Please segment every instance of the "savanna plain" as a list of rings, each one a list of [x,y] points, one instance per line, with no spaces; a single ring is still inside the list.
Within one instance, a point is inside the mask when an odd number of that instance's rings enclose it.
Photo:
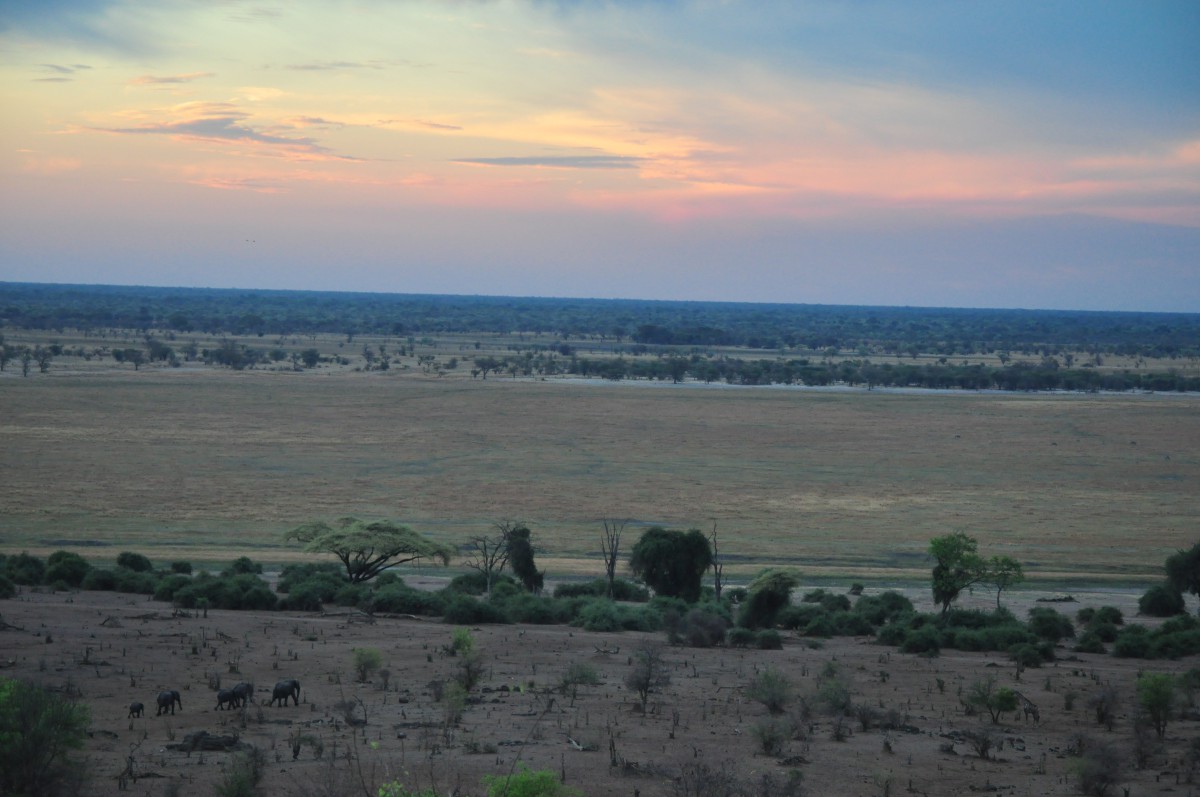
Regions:
[[[277,568],[313,558],[283,536],[300,523],[343,516],[397,519],[437,541],[459,546],[508,519],[527,522],[549,583],[601,576],[600,532],[605,519],[627,522],[627,541],[652,525],[719,532],[726,582],[745,585],[763,567],[794,567],[805,586],[842,592],[858,581],[868,596],[897,589],[929,612],[929,539],[964,530],[987,552],[1022,561],[1028,581],[1001,598],[1018,616],[1047,598],[1070,615],[1081,607],[1113,605],[1138,624],[1136,595],[1162,579],[1163,558],[1196,542],[1200,476],[1200,413],[1195,396],[924,393],[655,385],[407,373],[226,371],[184,368],[55,370],[34,378],[0,375],[0,549],[43,556],[63,548],[109,566],[121,550],[217,570],[240,555]],[[0,606],[3,673],[79,695],[93,716],[85,751],[91,794],[212,794],[233,763],[234,752],[178,748],[191,733],[235,736],[264,753],[266,794],[372,794],[392,780],[442,793],[482,794],[481,778],[528,764],[589,795],[791,793],[843,795],[1077,794],[1081,748],[1112,750],[1124,763],[1112,794],[1192,794],[1193,744],[1200,726],[1182,698],[1163,737],[1150,744],[1133,727],[1139,671],[1185,673],[1195,658],[1150,662],[1075,651],[1065,639],[1054,662],[1021,670],[1003,654],[945,650],[937,657],[906,655],[864,636],[818,640],[785,633],[782,650],[670,647],[661,632],[596,633],[565,626],[481,625],[468,629],[484,670],[454,723],[436,692],[462,661],[451,652],[455,628],[432,619],[331,609],[322,613],[187,611],[137,595],[26,589]],[[768,669],[791,683],[793,729],[770,756],[761,738],[772,715],[748,691]],[[986,680],[1017,690],[1040,710],[990,716],[964,710],[963,694]],[[625,678],[651,648],[670,676],[642,707]],[[236,711],[216,711],[215,687],[256,682],[258,701]],[[356,677],[353,649],[379,648],[389,676]],[[836,716],[815,709],[833,682],[862,710]],[[302,681],[299,705],[266,706],[278,678]],[[404,579],[434,587],[458,569],[407,567]],[[154,694],[180,689],[183,708],[155,717]],[[1097,724],[1093,697],[1113,693],[1113,723]],[[981,590],[959,601],[968,608],[991,609],[997,597]],[[147,704],[146,717],[128,717],[133,700]],[[727,780],[742,791],[701,791]]]

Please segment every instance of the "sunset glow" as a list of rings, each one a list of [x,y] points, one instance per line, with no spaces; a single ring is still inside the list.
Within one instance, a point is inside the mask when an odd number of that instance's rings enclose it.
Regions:
[[[1042,3],[542,2],[226,2],[70,0],[0,2],[0,280],[837,303],[1200,311],[1200,6],[1191,2]]]

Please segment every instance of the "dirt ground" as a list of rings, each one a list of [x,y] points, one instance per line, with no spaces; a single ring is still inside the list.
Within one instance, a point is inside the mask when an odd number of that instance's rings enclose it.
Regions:
[[[396,779],[411,787],[435,786],[439,794],[483,795],[482,775],[508,773],[517,761],[554,772],[587,795],[684,795],[678,778],[702,764],[757,783],[768,773],[782,784],[790,769],[803,772],[804,795],[957,795],[984,792],[1012,795],[1078,794],[1071,754],[1080,736],[1114,745],[1124,772],[1112,794],[1192,794],[1185,755],[1200,723],[1179,717],[1170,722],[1164,744],[1154,742],[1145,769],[1134,768],[1134,682],[1138,671],[1182,672],[1197,662],[1145,662],[1059,650],[1059,662],[1020,674],[1003,655],[946,651],[936,659],[908,656],[864,638],[828,640],[816,649],[806,640],[787,636],[783,651],[666,647],[662,634],[600,634],[559,626],[486,626],[470,629],[487,667],[457,726],[447,725],[445,703],[434,701],[434,683],[448,680],[460,660],[444,653],[455,629],[436,620],[358,615],[208,611],[208,617],[179,615],[167,604],[115,593],[25,592],[0,604],[0,675],[31,680],[78,695],[93,713],[85,756],[93,795],[211,794],[231,762],[232,753],[177,749],[195,731],[230,736],[266,751],[266,789],[270,795],[374,795],[380,783]],[[834,741],[835,719],[815,709],[778,758],[761,755],[754,730],[768,714],[745,694],[751,680],[768,666],[786,674],[801,695],[812,696],[830,666],[848,684],[855,704],[875,708],[872,728],[847,719],[845,740]],[[987,675],[1020,691],[1040,709],[1040,722],[1009,713],[994,727],[987,716],[965,716],[959,692]],[[634,651],[646,644],[661,646],[671,677],[669,686],[652,696],[645,716],[624,683]],[[355,683],[351,651],[358,646],[381,649],[390,682]],[[1118,720],[1110,733],[1093,721],[1087,698],[1109,684],[1121,691]],[[252,680],[258,700],[243,711],[217,711],[214,688]],[[556,689],[569,665],[591,664],[601,683],[565,693]],[[299,706],[268,706],[272,684],[283,677],[301,680]],[[979,757],[961,733],[995,727],[1002,741],[986,760]],[[183,707],[173,715],[155,716],[155,695],[163,689],[179,689]],[[1129,610],[1130,595],[1096,595],[1099,600]],[[127,717],[133,700],[147,705],[144,718]],[[1053,605],[1070,615],[1093,600]],[[132,775],[122,792],[118,775],[132,758]],[[890,712],[895,727],[885,731],[877,723]],[[351,715],[353,726],[338,703],[354,703]]]

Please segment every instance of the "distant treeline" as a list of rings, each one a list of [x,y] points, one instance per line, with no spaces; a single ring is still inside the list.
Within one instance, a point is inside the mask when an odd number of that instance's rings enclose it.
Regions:
[[[742,359],[696,355],[652,358],[592,358],[525,352],[517,356],[476,358],[474,371],[478,374],[494,373],[521,376],[575,375],[613,380],[634,379],[717,382],[738,385],[788,385],[825,386],[836,385],[976,390],[1040,391],[1055,390],[1080,391],[1200,391],[1200,377],[1189,377],[1177,372],[1105,371],[1092,365],[1076,368],[1063,367],[1055,357],[1044,358],[1038,363],[1016,363],[998,368],[980,364],[960,365],[949,363],[901,364],[876,364],[865,360],[813,361],[806,359]]]
[[[928,308],[462,296],[0,283],[0,325],[37,330],[165,330],[222,335],[299,335],[325,333],[407,336],[441,333],[521,333],[654,346],[735,346],[755,349],[796,350],[865,356],[931,354],[948,357],[1005,352],[1054,356],[1067,351],[1160,358],[1200,356],[1200,314]]]

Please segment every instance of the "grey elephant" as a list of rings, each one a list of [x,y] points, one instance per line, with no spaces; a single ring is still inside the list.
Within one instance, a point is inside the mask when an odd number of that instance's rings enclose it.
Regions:
[[[280,706],[286,706],[289,697],[292,698],[294,705],[298,705],[299,701],[300,687],[300,682],[295,679],[287,679],[279,681],[275,684],[272,692],[272,698],[268,705],[274,705],[278,700]]]
[[[169,711],[172,716],[175,712],[176,704],[182,710],[182,703],[180,693],[174,689],[160,692],[157,696],[157,708],[156,717]]]
[[[235,709],[240,705],[240,701],[233,689],[220,689],[217,693],[217,710],[231,709]]]
[[[254,695],[254,687],[253,683],[244,682],[240,682],[233,686],[231,691],[233,692],[237,699],[239,707],[249,702],[254,702],[253,693]]]
[[[144,705],[140,702],[134,702],[130,704],[128,716],[130,718],[139,718],[144,716]]]

